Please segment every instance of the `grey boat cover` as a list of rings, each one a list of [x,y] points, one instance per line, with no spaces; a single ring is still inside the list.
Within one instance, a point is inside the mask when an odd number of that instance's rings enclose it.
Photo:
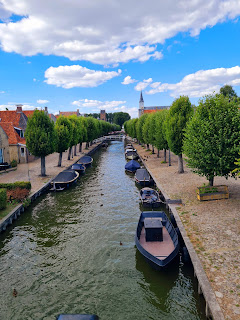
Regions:
[[[133,150],[130,150],[126,152],[126,156],[137,155],[137,152]]]
[[[76,163],[72,165],[71,169],[76,170],[80,170],[84,171],[85,170],[85,166],[84,165],[79,163]]]
[[[73,180],[75,177],[76,179],[77,173],[73,170],[69,169],[59,173],[59,174],[51,181],[56,183],[58,182],[62,182],[62,183],[66,182],[66,183]]]
[[[136,179],[140,181],[150,181],[150,176],[146,169],[137,169],[136,173],[135,174]]]
[[[140,164],[136,161],[134,160],[129,161],[125,166],[125,169],[129,171],[135,171],[140,168]]]
[[[78,163],[83,164],[90,164],[92,161],[93,160],[92,157],[88,156],[84,156],[80,158],[78,162]]]
[[[99,320],[99,317],[95,315],[79,314],[63,314],[58,316],[57,320]]]

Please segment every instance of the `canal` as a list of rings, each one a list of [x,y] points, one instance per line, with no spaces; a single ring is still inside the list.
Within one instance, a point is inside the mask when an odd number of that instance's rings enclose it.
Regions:
[[[176,319],[180,320],[205,319],[203,302],[199,298],[192,268],[179,261],[164,272],[154,271],[137,251],[134,241],[135,232],[140,212],[139,201],[139,191],[135,184],[133,177],[125,173],[124,144],[116,141],[111,143],[107,150],[100,150],[95,153],[93,165],[73,188],[60,193],[48,193],[39,199],[4,233],[0,235],[0,320],[51,320],[61,313],[95,313],[103,320],[169,320]],[[13,289],[17,289],[17,296],[13,297]]]

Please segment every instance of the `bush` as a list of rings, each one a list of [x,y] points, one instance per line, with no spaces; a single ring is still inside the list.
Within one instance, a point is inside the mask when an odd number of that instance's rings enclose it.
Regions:
[[[0,183],[0,188],[6,188],[8,190],[12,190],[17,188],[31,190],[31,184],[30,182],[18,181],[14,183]]]
[[[7,196],[6,189],[0,189],[0,210],[3,209],[5,209],[7,204]]]
[[[17,160],[13,159],[15,160],[12,160],[10,164],[11,164],[11,167],[17,167]]]

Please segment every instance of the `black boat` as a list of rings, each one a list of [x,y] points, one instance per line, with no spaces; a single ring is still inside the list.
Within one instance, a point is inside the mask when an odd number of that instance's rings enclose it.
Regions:
[[[136,170],[140,168],[140,164],[138,162],[134,160],[130,160],[125,166],[125,170],[132,173],[136,172]]]
[[[76,171],[80,174],[84,173],[86,168],[85,165],[84,165],[80,163],[76,163],[72,165],[71,169]]]
[[[157,269],[161,269],[164,268],[178,256],[179,250],[179,243],[177,234],[172,224],[165,213],[166,212],[160,211],[143,211],[140,216],[136,232],[135,241],[136,246],[139,251],[145,258],[149,262],[151,266]]]
[[[149,186],[152,182],[152,180],[147,170],[143,168],[139,168],[141,169],[137,169],[135,175],[135,179],[136,183],[144,187],[147,186]]]
[[[96,315],[80,314],[62,314],[57,317],[57,320],[99,320],[99,317]]]
[[[51,186],[53,187],[49,190],[52,191],[61,191],[67,188],[71,185],[76,182],[79,176],[79,173],[74,170],[69,169],[61,172],[51,181]]]
[[[162,202],[160,199],[159,193],[155,190],[151,188],[147,187],[140,189],[140,197],[142,205],[146,207],[159,207]]]
[[[92,163],[93,162],[93,158],[89,156],[84,156],[82,157],[81,157],[78,161],[79,164],[83,164],[85,167],[89,167]]]

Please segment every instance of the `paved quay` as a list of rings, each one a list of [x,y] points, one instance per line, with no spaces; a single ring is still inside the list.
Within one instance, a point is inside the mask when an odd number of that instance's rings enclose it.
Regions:
[[[171,167],[166,163],[162,163],[164,159],[163,151],[160,152],[160,158],[157,158],[157,154],[153,154],[134,142],[133,144],[139,154],[153,175],[155,180],[161,185],[164,191],[169,195],[171,199],[182,199],[182,205],[177,206],[177,211],[184,226],[187,234],[201,262],[226,320],[240,320],[240,178],[236,180],[232,178],[227,179],[220,177],[216,177],[214,181],[214,185],[227,185],[229,189],[230,198],[222,200],[204,201],[197,200],[196,188],[208,183],[206,179],[191,172],[184,163],[185,174],[177,174],[178,168],[177,156],[171,153]]]

